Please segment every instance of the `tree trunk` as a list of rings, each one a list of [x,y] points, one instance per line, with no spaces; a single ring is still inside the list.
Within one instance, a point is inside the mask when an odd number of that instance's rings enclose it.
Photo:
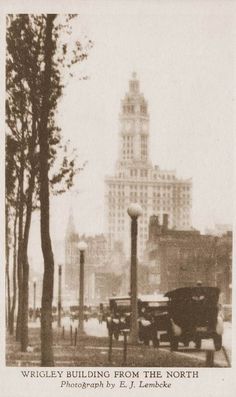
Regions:
[[[22,252],[22,304],[21,325],[21,332],[20,336],[21,346],[21,351],[23,352],[27,352],[28,340],[28,290],[29,268],[27,252],[27,247],[28,241],[26,242],[24,241]]]
[[[53,45],[52,36],[53,22],[56,16],[55,14],[47,14],[46,25],[45,50],[45,66],[43,86],[43,90],[40,121],[39,126],[40,162],[40,174],[39,178],[40,182],[40,209],[41,243],[44,261],[44,268],[41,315],[41,366],[54,366],[53,349],[52,318],[53,282],[54,282],[54,262],[50,236],[49,211],[50,207],[49,198],[49,180],[48,176],[49,144],[48,120],[49,118],[49,102],[51,90],[51,73],[52,67]]]
[[[29,306],[28,302],[29,298],[29,274],[28,251],[28,246],[29,236],[32,214],[32,204],[34,188],[36,172],[35,150],[37,137],[36,122],[36,118],[37,118],[35,105],[33,102],[32,107],[32,112],[33,116],[32,125],[32,135],[29,148],[30,172],[29,180],[28,193],[26,203],[26,218],[25,222],[23,242],[22,247],[22,271],[23,269],[22,278],[22,306],[21,329],[21,351],[24,352],[27,350],[28,342],[28,318]]]
[[[23,223],[24,201],[23,187],[24,179],[24,153],[23,144],[22,142],[21,157],[20,164],[19,187],[19,210],[18,215],[19,213],[18,232],[18,245],[17,266],[17,270],[18,292],[18,311],[17,315],[16,336],[16,341],[20,341],[21,336],[22,310],[22,276],[23,278],[22,271],[22,256],[23,234]]]
[[[13,272],[12,276],[13,280],[13,292],[12,305],[10,313],[9,329],[10,335],[13,335],[14,331],[14,320],[15,312],[16,300],[17,290],[16,275],[17,255],[17,228],[18,212],[17,207],[16,205],[15,213],[15,217],[13,231],[13,257]],[[18,203],[18,198],[17,201]]]
[[[29,281],[29,273],[28,252],[28,248],[29,234],[31,222],[32,210],[32,200],[34,188],[35,174],[35,168],[31,166],[31,173],[29,185],[28,194],[26,205],[27,210],[26,213],[26,219],[25,224],[23,244],[22,251],[22,271],[23,269],[22,278],[23,278],[22,283],[22,306],[21,329],[21,351],[24,352],[26,351],[28,344],[28,313],[29,309],[28,305],[29,289],[28,285]]]
[[[10,289],[10,285],[9,266],[9,254],[10,250],[9,243],[9,237],[10,239],[9,232],[10,228],[9,227],[9,209],[7,203],[6,204],[6,208],[5,213],[6,211],[5,220],[5,230],[6,236],[5,234],[6,253],[6,282],[7,302],[7,311],[6,316],[7,324],[7,328],[9,331],[10,325],[10,310],[11,304]]]

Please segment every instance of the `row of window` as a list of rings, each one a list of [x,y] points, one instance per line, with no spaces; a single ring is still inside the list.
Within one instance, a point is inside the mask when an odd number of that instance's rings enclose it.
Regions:
[[[157,193],[153,192],[153,194],[148,194],[147,190],[145,191],[139,191],[136,189],[132,188],[131,187],[129,192],[125,192],[124,190],[120,191],[109,190],[108,195],[110,197],[118,198],[123,197],[124,199],[124,195],[126,198],[130,196],[141,197],[139,198],[145,197],[149,200],[155,200],[168,199],[170,200],[177,205],[186,202],[191,202],[191,196],[189,195],[184,195],[180,197],[177,198],[172,195],[171,192],[166,192],[168,193],[163,192]]]
[[[130,143],[128,142],[132,143],[133,141],[133,136],[129,135],[124,135],[123,138],[124,143],[128,144]],[[126,142],[127,140],[127,143]]]
[[[158,201],[168,201],[173,202],[175,206],[186,204],[186,205],[191,203],[191,200],[189,196],[183,197],[179,199],[175,199],[172,195],[168,193],[164,193],[160,194],[161,193],[155,194],[154,192],[153,196],[148,196],[148,192],[142,192],[132,191],[131,189],[130,193],[129,193],[125,195],[125,191],[114,193],[116,192],[109,191],[109,197],[112,197],[120,199],[126,197],[127,199],[130,195],[130,198],[134,197],[137,199],[143,199],[145,196],[146,200],[153,200],[153,202]]]
[[[130,114],[134,114],[136,110],[136,113],[141,112],[139,113],[146,114],[147,114],[147,109],[146,105],[139,105],[141,106],[136,105],[136,108],[133,104],[129,105],[127,105],[127,104],[123,106],[123,113],[128,114],[126,113]]]
[[[158,176],[160,178],[166,180],[164,179],[169,180],[175,180],[175,176],[174,175],[162,174],[157,174],[159,175],[154,174],[154,178]]]
[[[188,197],[190,193],[185,193],[185,191],[190,191],[190,187],[188,186],[180,188],[176,188],[175,186],[169,185],[155,185],[149,187],[153,188],[153,191],[160,190],[173,190],[174,193],[176,198],[181,197]],[[137,189],[143,190],[147,190],[149,186],[143,184],[137,185],[133,185],[127,186],[127,184],[111,184],[109,185],[110,189],[115,189],[120,190],[125,188],[126,187],[130,187],[130,189],[139,190]],[[130,172],[130,176],[139,176],[143,177],[148,176],[148,170],[144,169],[139,170],[135,169],[131,169]],[[118,177],[121,177],[125,175],[120,173]]]
[[[129,150],[128,148],[127,150],[123,150],[123,157],[126,157],[131,155],[132,153],[133,155],[133,149]]]

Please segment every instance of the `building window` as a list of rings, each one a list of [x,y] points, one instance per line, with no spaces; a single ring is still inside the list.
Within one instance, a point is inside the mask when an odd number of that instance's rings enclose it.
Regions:
[[[140,108],[141,113],[146,114],[147,113],[147,109],[146,105],[141,105]]]

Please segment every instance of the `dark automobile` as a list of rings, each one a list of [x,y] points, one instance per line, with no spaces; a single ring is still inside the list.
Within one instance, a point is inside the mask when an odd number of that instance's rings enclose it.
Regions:
[[[158,346],[160,340],[167,340],[168,338],[169,323],[168,318],[168,298],[164,297],[161,295],[141,295],[138,299],[138,312],[139,334],[139,339],[147,345],[152,341],[154,347]],[[107,320],[107,326],[109,331],[113,334],[116,339],[118,339],[121,331],[130,328],[131,308],[130,297],[126,296],[120,297],[112,297],[110,300],[110,316]]]
[[[117,340],[118,340],[120,333],[123,329],[129,329],[130,327],[130,316],[131,312],[130,301],[130,297],[126,296],[116,296],[109,299],[110,314],[107,318],[107,326],[109,333],[112,333]]]
[[[70,307],[70,317],[72,321],[73,321],[79,318],[79,305],[73,305],[71,306]],[[85,305],[84,308],[84,320],[87,321],[90,316],[90,311],[91,311],[89,307]]]
[[[105,322],[107,321],[107,317],[109,317],[110,313],[110,308],[108,303],[106,302],[102,303],[101,302],[99,306],[98,319],[99,323]]]
[[[79,306],[77,305],[74,305],[70,306],[70,317],[73,322],[76,318],[77,320],[79,316]]]
[[[139,305],[139,338],[148,346],[151,339],[155,347],[159,346],[160,341],[165,341],[169,340],[169,334],[168,336],[169,329],[168,298],[161,295],[153,294],[155,295],[144,295],[140,296]]]
[[[201,343],[202,339],[213,338],[215,349],[220,350],[222,346],[223,320],[223,314],[220,309],[219,298],[220,290],[215,287],[188,287],[184,288],[180,288],[169,292],[164,295],[169,298],[168,308],[170,319],[170,328],[169,332],[170,336],[170,344],[172,350],[177,350],[179,342],[183,343],[187,346],[190,341],[194,341],[197,349],[201,349]]]

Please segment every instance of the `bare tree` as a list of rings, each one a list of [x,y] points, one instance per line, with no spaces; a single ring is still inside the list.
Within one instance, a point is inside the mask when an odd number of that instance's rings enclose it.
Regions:
[[[69,21],[75,17],[71,14],[62,18],[54,25],[56,15],[34,15],[22,14],[9,17],[9,22],[7,38],[8,49],[7,66],[7,124],[9,128],[10,135],[17,144],[15,156],[18,182],[18,199],[16,200],[18,229],[17,255],[18,293],[18,310],[17,335],[21,341],[21,350],[25,351],[28,344],[28,282],[29,278],[28,245],[32,211],[38,204],[39,198],[41,214],[41,240],[44,259],[44,275],[42,299],[42,322],[41,326],[42,346],[42,365],[52,365],[52,354],[49,347],[52,343],[51,326],[51,303],[53,291],[53,255],[51,245],[49,222],[49,213],[50,205],[49,200],[50,192],[62,193],[73,185],[73,178],[76,172],[76,161],[74,153],[69,157],[66,149],[67,145],[62,145],[60,130],[55,123],[55,114],[58,100],[62,94],[63,85],[62,80],[62,70],[64,66],[70,67],[86,58],[87,54],[83,49],[80,42],[76,42],[76,49],[72,51],[72,57],[68,60],[67,44],[59,41],[60,32],[69,32]],[[59,166],[55,160],[60,150],[62,154],[62,160]],[[44,356],[43,351],[49,352]]]

